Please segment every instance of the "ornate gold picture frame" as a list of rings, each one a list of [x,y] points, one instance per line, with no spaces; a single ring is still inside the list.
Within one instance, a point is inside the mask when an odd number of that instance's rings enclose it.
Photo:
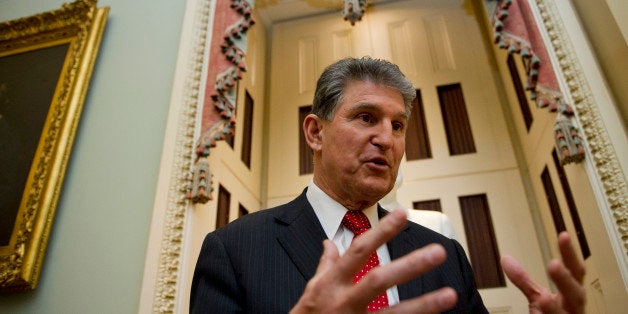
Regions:
[[[0,291],[31,290],[36,287],[69,157],[97,53],[109,11],[108,7],[96,8],[97,0],[79,0],[64,5],[59,9],[11,21],[0,23]]]

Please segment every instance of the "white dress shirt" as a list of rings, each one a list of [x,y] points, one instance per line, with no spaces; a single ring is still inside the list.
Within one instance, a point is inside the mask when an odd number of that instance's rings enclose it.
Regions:
[[[312,206],[328,238],[332,240],[337,247],[341,256],[344,254],[349,247],[354,236],[352,231],[341,224],[342,220],[345,214],[348,210],[325,193],[311,180],[306,193],[306,197]],[[363,212],[367,217],[372,227],[377,226],[379,222],[377,208],[377,204],[363,210]],[[381,266],[390,263],[390,254],[385,243],[376,250]],[[393,286],[387,290],[387,294],[389,305],[393,305],[399,303],[399,297],[397,287]]]

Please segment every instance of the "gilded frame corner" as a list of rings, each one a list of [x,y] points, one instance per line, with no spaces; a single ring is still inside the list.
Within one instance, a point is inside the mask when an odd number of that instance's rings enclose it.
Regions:
[[[59,69],[58,76],[50,77],[52,88],[48,91],[52,96],[40,104],[43,122],[32,137],[34,156],[25,166],[27,170],[18,174],[18,178],[25,178],[25,185],[16,187],[23,195],[15,202],[4,202],[0,204],[15,204],[17,208],[9,208],[10,214],[2,226],[12,226],[12,232],[0,247],[0,292],[36,289],[64,176],[89,82],[109,11],[108,7],[96,8],[97,0],[76,0],[75,2],[63,4],[61,8],[27,17],[0,23],[0,58],[8,64],[15,65],[15,72],[32,68],[32,63],[26,64],[18,63],[16,56],[25,56],[42,63],[44,68],[51,64]],[[21,115],[28,117],[28,109],[15,109],[16,104],[23,106],[19,101],[19,94],[3,95],[0,87],[0,100],[5,102],[5,111],[27,111]],[[31,82],[23,82],[10,74],[0,78],[0,85],[6,93],[17,82],[28,87]],[[49,63],[46,53],[56,47],[63,47],[55,64]],[[20,126],[4,129],[14,133],[27,128],[23,120],[11,124]],[[24,137],[17,137],[4,141],[10,144],[21,144]],[[26,159],[22,156],[6,156],[3,161]],[[4,119],[7,126],[11,122],[9,117]],[[3,108],[0,102],[0,116]],[[16,181],[6,180],[10,184]],[[0,141],[3,136],[0,132]]]

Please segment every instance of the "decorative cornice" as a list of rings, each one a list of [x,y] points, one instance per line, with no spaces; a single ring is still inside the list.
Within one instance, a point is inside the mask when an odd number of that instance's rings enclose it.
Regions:
[[[512,0],[502,0],[497,6],[493,14],[494,43],[501,49],[506,49],[510,55],[516,54],[520,56],[525,67],[526,77],[525,90],[530,91],[530,99],[536,102],[538,108],[548,108],[549,112],[556,112],[556,119],[553,132],[556,148],[561,165],[583,161],[585,156],[583,143],[579,128],[575,125],[573,117],[574,113],[572,106],[566,101],[564,95],[558,88],[544,85],[539,77],[544,68],[546,72],[546,80],[548,80],[547,75],[551,75],[553,82],[555,75],[547,58],[542,59],[536,54],[547,55],[545,47],[529,41],[534,35],[520,33],[514,34],[507,31],[504,23],[511,13],[518,15],[527,15],[522,9],[521,5],[527,6],[526,0],[517,1],[517,9],[511,9]],[[538,29],[536,25],[525,25],[534,34]],[[518,22],[526,24],[525,19]]]
[[[560,15],[555,3],[551,0],[535,0],[543,23],[550,40],[548,44],[553,48],[560,68],[561,73],[565,80],[572,100],[573,100],[577,118],[582,128],[596,172],[599,184],[604,191],[604,195],[615,224],[617,240],[622,246],[624,262],[628,254],[628,187],[625,174],[621,170],[617,154],[614,149],[597,106],[590,87],[586,79],[564,25],[561,21]]]
[[[174,157],[168,191],[167,203],[163,227],[163,231],[153,304],[153,313],[174,313],[177,300],[179,279],[182,257],[182,246],[185,224],[185,215],[190,203],[185,196],[188,179],[187,175],[192,167],[194,154],[194,133],[198,108],[206,44],[209,29],[209,21],[211,10],[211,0],[199,0],[194,23],[193,42],[186,71],[185,87],[180,114],[178,118]]]
[[[361,20],[365,12],[365,7],[366,9],[367,4],[366,0],[344,0],[344,5],[342,13],[345,21],[349,21],[353,27],[356,22]]]
[[[213,190],[212,183],[212,174],[207,159],[211,149],[215,147],[217,141],[224,140],[229,136],[234,136],[236,119],[236,84],[242,77],[242,73],[246,72],[247,68],[244,60],[246,51],[246,35],[248,31],[255,23],[252,14],[253,8],[249,0],[228,0],[232,3],[228,6],[242,18],[230,25],[213,25],[213,28],[226,26],[220,46],[221,57],[226,60],[229,66],[221,69],[212,69],[222,71],[216,74],[214,88],[206,90],[210,97],[214,112],[203,117],[202,132],[199,138],[196,150],[197,157],[187,185],[186,197],[194,203],[205,203],[212,199],[211,194]],[[219,57],[210,55],[210,59]],[[205,123],[207,119],[209,126]]]

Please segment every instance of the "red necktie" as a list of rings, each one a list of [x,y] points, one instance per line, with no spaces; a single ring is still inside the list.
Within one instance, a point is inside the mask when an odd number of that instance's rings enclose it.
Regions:
[[[354,238],[365,232],[371,228],[370,222],[364,213],[360,210],[350,210],[345,215],[342,221],[342,224],[354,233]],[[379,266],[379,260],[376,252],[373,252],[363,267],[355,276],[353,282],[354,284],[361,280],[372,268]],[[368,306],[367,309],[370,312],[374,312],[386,307],[388,307],[388,299],[385,291],[376,297]]]

